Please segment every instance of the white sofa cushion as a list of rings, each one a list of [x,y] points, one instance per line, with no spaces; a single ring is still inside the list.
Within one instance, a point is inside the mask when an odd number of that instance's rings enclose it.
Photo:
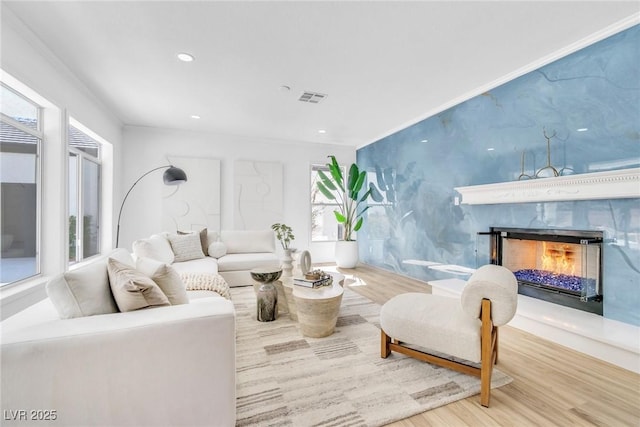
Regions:
[[[166,237],[158,234],[155,234],[147,239],[141,239],[134,241],[132,248],[136,257],[145,257],[157,260],[169,264],[174,263],[174,253]]]
[[[473,362],[480,362],[481,354],[480,327],[482,322],[478,319],[473,319],[463,311],[458,298],[452,298],[444,296],[420,293],[405,293],[394,297],[383,305],[380,312],[380,325],[387,335],[397,340],[422,347],[428,351],[437,348],[439,352]]]
[[[189,233],[191,234],[175,235],[170,235],[167,237],[171,246],[171,248],[174,254],[174,262],[181,262],[195,259],[204,258],[204,255],[199,235],[195,233]]]
[[[204,257],[204,258],[186,261],[172,264],[172,266],[179,274],[186,273],[218,273],[218,263],[215,258],[208,257]]]
[[[228,254],[218,259],[218,267],[219,271],[229,271],[250,270],[254,268],[269,268],[278,267],[280,263],[277,257],[274,253],[245,253],[239,254]]]
[[[223,230],[221,233],[221,241],[227,246],[227,254],[252,253],[275,252],[275,238],[272,230],[260,230],[256,231],[238,230]]]
[[[56,276],[46,284],[47,293],[60,318],[65,319],[118,312],[118,308],[111,292],[107,270],[107,257],[112,257],[127,265],[131,266],[135,263],[126,249],[117,249],[110,254],[99,258],[77,268]]]
[[[156,283],[148,277],[135,269],[110,257],[107,262],[107,269],[110,285],[113,295],[118,307],[121,312],[127,312],[149,307],[170,305],[169,300]]]
[[[148,277],[156,283],[167,297],[171,305],[185,304],[189,302],[185,286],[178,273],[173,267],[159,261],[144,257],[136,259],[136,269]]]

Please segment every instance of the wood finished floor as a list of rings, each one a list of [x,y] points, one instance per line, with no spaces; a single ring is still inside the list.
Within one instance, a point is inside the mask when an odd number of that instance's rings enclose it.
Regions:
[[[490,408],[482,408],[479,403],[479,396],[475,396],[390,424],[391,427],[468,426],[640,426],[640,375],[631,372],[543,339],[515,328],[505,326],[500,329],[500,358],[497,368],[514,378],[513,382],[492,391]],[[408,292],[431,292],[430,286],[424,282],[401,276],[368,266],[359,265],[357,269],[338,269],[347,276],[346,285],[360,294],[380,304],[398,294]]]

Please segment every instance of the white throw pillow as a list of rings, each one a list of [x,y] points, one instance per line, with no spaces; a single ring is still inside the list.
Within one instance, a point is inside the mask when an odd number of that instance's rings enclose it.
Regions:
[[[196,259],[204,258],[204,253],[203,253],[199,234],[191,233],[192,234],[178,235],[172,235],[168,236],[169,242],[174,254],[174,262],[181,262]]]
[[[158,234],[154,234],[150,238],[137,240],[133,244],[133,251],[136,257],[145,257],[157,260],[169,264],[174,263],[174,253],[166,237]]]
[[[219,258],[225,255],[226,255],[227,251],[226,245],[222,242],[218,241],[210,244],[208,248],[208,252],[209,256],[215,258]]]
[[[156,283],[167,297],[171,305],[185,304],[189,303],[185,285],[176,270],[171,266],[153,259],[143,257],[137,259],[136,266],[137,270],[144,274]]]
[[[118,308],[112,294],[107,273],[107,255],[95,260],[91,261],[72,270],[56,276],[46,284],[47,294],[59,315],[61,319],[65,319],[118,312]],[[134,265],[133,259],[126,249],[116,249],[109,255],[128,265]]]
[[[110,257],[107,262],[107,268],[110,286],[115,300],[120,311],[125,312],[156,306],[166,306],[170,305],[168,298],[154,281],[140,272],[131,267]]]

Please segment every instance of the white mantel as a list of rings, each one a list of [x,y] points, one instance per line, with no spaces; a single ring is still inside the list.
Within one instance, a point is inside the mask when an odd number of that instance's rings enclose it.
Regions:
[[[462,195],[461,204],[492,204],[563,201],[629,198],[640,198],[640,168],[628,169],[546,178],[461,187],[454,188]]]

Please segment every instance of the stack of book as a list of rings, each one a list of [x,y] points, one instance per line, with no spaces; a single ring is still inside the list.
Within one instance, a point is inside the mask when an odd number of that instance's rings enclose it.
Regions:
[[[293,281],[294,285],[301,286],[309,288],[316,288],[324,286],[328,286],[332,284],[333,278],[331,275],[326,275],[316,279],[307,279],[303,277],[294,277]]]

